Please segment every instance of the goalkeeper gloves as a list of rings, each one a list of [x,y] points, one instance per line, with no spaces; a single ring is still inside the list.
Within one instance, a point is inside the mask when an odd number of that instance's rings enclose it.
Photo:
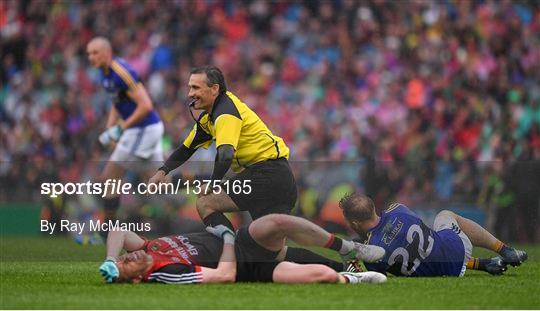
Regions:
[[[119,272],[118,268],[116,264],[113,260],[109,259],[108,259],[103,262],[99,269],[101,274],[104,278],[107,283],[112,283],[115,279],[119,277]]]
[[[123,132],[123,130],[121,126],[120,125],[116,125],[109,128],[102,133],[99,137],[99,142],[103,145],[105,146],[109,144],[111,140],[115,141],[119,140]]]
[[[234,244],[235,238],[235,233],[230,229],[224,225],[218,225],[214,227],[210,226],[206,227],[206,231],[214,235],[219,238],[223,239],[225,243],[230,244]]]

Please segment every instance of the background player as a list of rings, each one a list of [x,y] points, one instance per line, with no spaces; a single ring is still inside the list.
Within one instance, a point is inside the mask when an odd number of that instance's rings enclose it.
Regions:
[[[102,274],[109,283],[116,278],[121,281],[151,281],[176,284],[197,283],[222,283],[236,281],[252,281],[290,283],[312,283],[316,282],[345,283],[378,283],[387,280],[381,273],[352,273],[346,272],[338,273],[325,265],[315,264],[298,264],[281,260],[284,249],[283,239],[288,238],[302,245],[325,247],[333,249],[339,241],[339,247],[349,249],[360,259],[372,262],[382,258],[385,250],[376,246],[362,245],[358,243],[337,238],[323,229],[304,219],[292,216],[275,214],[262,217],[255,221],[250,226],[239,229],[237,237],[230,229],[222,225],[206,228],[210,232],[194,233],[160,238],[152,241],[145,241],[133,232],[115,231],[110,233],[107,242],[107,259],[100,268]],[[132,253],[118,257],[122,248]]]
[[[440,212],[435,218],[433,230],[423,223],[420,218],[405,205],[397,203],[391,205],[378,216],[373,201],[367,196],[354,193],[343,197],[340,204],[343,214],[353,229],[360,234],[367,234],[368,244],[382,246],[387,252],[382,262],[372,264],[367,263],[365,267],[372,271],[387,272],[400,276],[463,276],[467,268],[482,270],[495,274],[502,274],[506,269],[506,265],[518,266],[527,259],[527,254],[523,251],[514,249],[502,243],[486,230],[476,223],[447,210]],[[471,258],[473,245],[492,250],[498,253],[500,257],[489,259],[479,259]]]
[[[90,64],[94,67],[100,69],[102,85],[109,95],[112,101],[112,106],[107,120],[106,129],[99,137],[99,141],[104,145],[114,144],[115,148],[99,178],[103,182],[108,179],[118,179],[123,178],[126,168],[141,169],[140,161],[163,161],[161,141],[164,129],[158,113],[154,110],[152,102],[138,75],[123,59],[113,56],[110,42],[104,37],[95,37],[87,45],[87,53]],[[108,195],[104,200],[105,220],[114,219],[120,202],[120,197],[116,195]],[[130,165],[135,161],[137,166]]]

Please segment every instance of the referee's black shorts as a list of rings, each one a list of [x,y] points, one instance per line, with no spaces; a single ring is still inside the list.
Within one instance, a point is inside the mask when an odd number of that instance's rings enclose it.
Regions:
[[[237,195],[231,190],[228,194],[241,211],[249,211],[254,220],[266,215],[275,213],[280,214],[289,214],[296,204],[297,196],[297,189],[295,180],[287,159],[283,158],[272,160],[268,160],[251,165],[230,180],[234,185],[234,180],[250,180],[251,192],[247,194],[243,191]]]
[[[249,233],[248,227],[242,227],[236,233],[235,251],[237,258],[237,271],[236,282],[273,282],[273,272],[275,268],[279,263],[275,260],[279,252],[274,252],[266,249],[260,245],[253,239]]]

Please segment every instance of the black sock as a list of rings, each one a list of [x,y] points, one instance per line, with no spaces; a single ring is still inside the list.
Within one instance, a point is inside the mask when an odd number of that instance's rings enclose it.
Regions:
[[[120,197],[115,197],[111,198],[104,198],[103,201],[104,213],[105,211],[106,219],[104,220],[108,221],[107,216],[111,216],[112,217],[108,219],[112,219],[116,217],[116,213],[119,207],[120,203]]]
[[[512,250],[512,248],[504,244],[503,244],[500,250],[499,252],[498,250],[498,254],[502,255]]]
[[[218,225],[224,225],[233,231],[235,231],[235,230],[232,224],[224,214],[220,212],[214,212],[208,216],[203,219],[203,223],[207,226],[211,226],[214,227]]]
[[[326,243],[325,248],[328,248],[336,251],[337,252],[341,253],[341,249],[343,245],[343,243],[342,239],[332,234],[328,242]]]
[[[479,270],[486,271],[486,267],[491,261],[491,259],[485,259],[479,258],[478,261],[478,265],[477,269]]]
[[[109,220],[113,220],[113,221],[117,219],[117,211],[120,205],[120,198],[119,196],[117,197],[107,198],[103,198],[104,222],[108,222]],[[99,232],[102,238],[106,240],[108,235],[108,231],[101,231]]]
[[[308,250],[307,249],[299,248],[288,247],[286,252],[285,261],[288,261],[303,264],[320,264],[325,265],[333,269],[338,272],[342,272],[344,269],[343,263],[332,260]]]

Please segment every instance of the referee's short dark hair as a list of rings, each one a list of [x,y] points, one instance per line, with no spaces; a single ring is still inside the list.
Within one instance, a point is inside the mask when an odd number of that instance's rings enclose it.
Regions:
[[[210,87],[215,84],[219,84],[220,93],[223,93],[227,91],[227,89],[224,77],[222,71],[218,68],[214,66],[208,65],[207,66],[203,66],[194,68],[191,70],[190,74],[198,74],[205,73],[207,77],[207,85]]]

